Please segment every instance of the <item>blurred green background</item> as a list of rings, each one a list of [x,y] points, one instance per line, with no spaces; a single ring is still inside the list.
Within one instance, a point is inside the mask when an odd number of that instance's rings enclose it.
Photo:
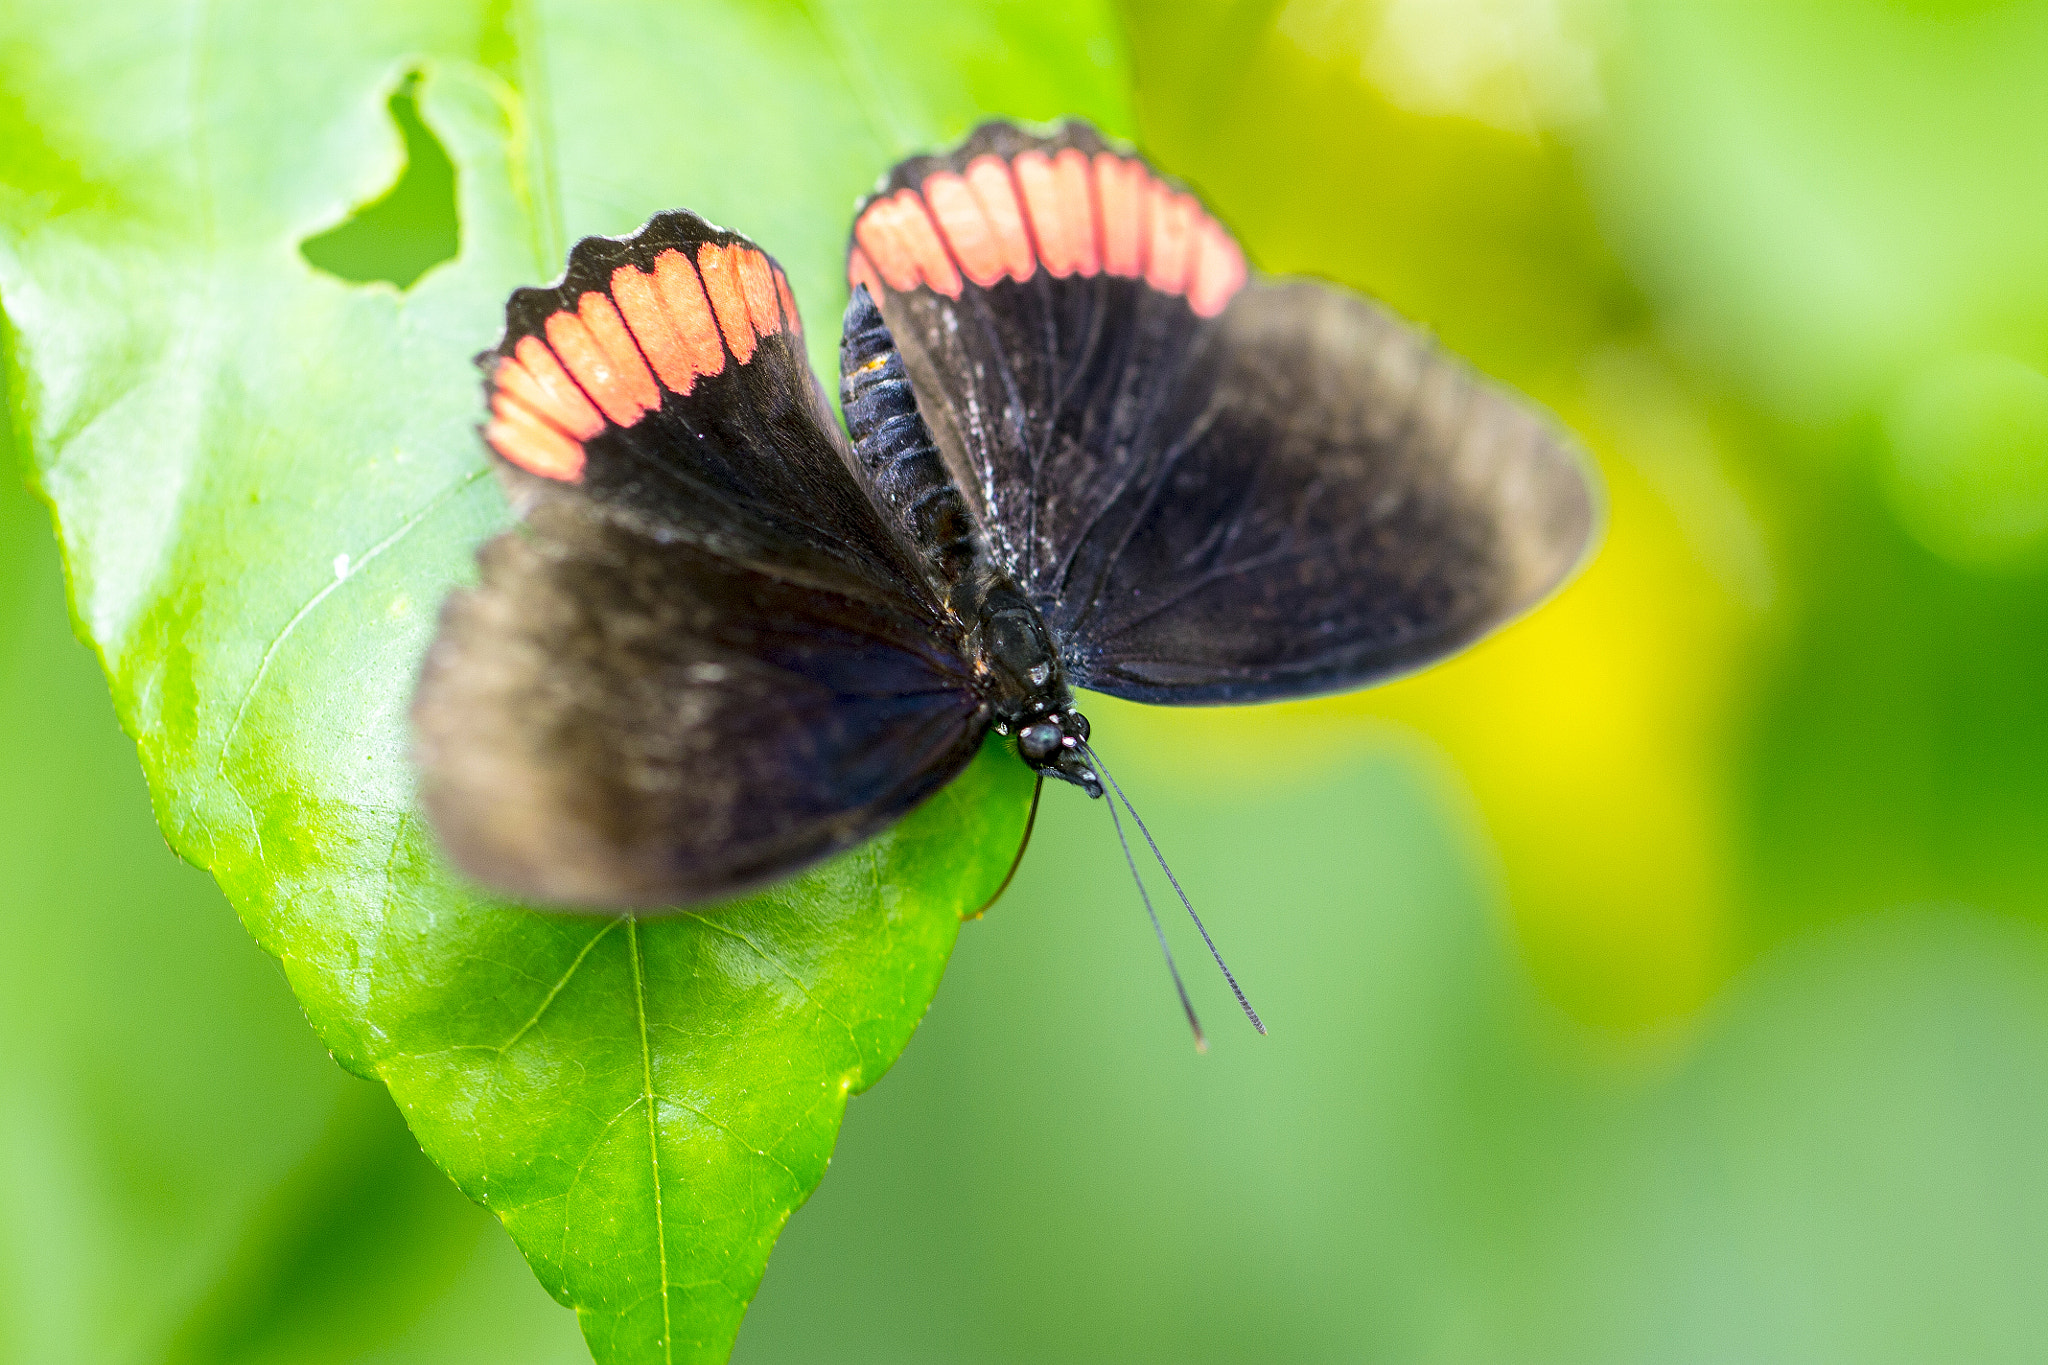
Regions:
[[[831,1176],[785,1233],[737,1351],[739,1361],[2037,1361],[2048,1357],[2048,133],[2048,5],[2034,3],[1451,0],[1133,3],[1124,7],[1147,151],[1201,188],[1266,270],[1316,272],[1377,294],[1563,415],[1599,456],[1612,503],[1603,553],[1564,598],[1459,661],[1383,690],[1315,704],[1178,714],[1091,701],[1097,732],[1273,1028],[1258,1040],[1189,957],[1216,1049],[1192,1056],[1106,819],[1074,793],[1050,792],[1025,869],[998,908],[964,933],[936,1007],[891,1077],[851,1107]],[[70,637],[48,518],[11,478],[0,483],[0,1323],[0,1359],[24,1362],[562,1362],[586,1359],[576,1332],[492,1223],[428,1167],[381,1093],[334,1068],[211,883],[167,853],[93,661]]]

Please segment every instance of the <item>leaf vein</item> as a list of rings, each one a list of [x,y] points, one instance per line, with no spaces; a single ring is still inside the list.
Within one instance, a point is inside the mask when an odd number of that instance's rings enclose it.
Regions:
[[[846,1033],[858,1060],[860,1054],[858,1039],[850,1021],[829,1008],[815,997],[799,976],[774,955],[756,943],[746,934],[718,923],[700,912],[684,911],[686,917],[697,920],[707,928],[735,939],[748,947],[790,982],[806,1000],[824,1017],[839,1025]]]
[[[789,1176],[797,1190],[801,1191],[804,1183],[793,1169],[767,1149],[753,1146],[748,1140],[697,1104],[669,1095],[661,1095],[656,1098],[689,1112],[749,1153],[766,1161]]]
[[[497,1046],[497,1052],[506,1053],[532,1029],[556,999],[589,954],[608,933],[628,917],[623,915],[607,922],[586,942],[528,1019],[503,1043]]]
[[[347,573],[330,581],[303,604],[269,642],[259,660],[258,667],[244,691],[221,745],[216,769],[226,778],[230,752],[252,702],[264,682],[280,648],[304,620],[336,591],[359,576],[362,569],[407,536],[437,510],[490,471],[488,466],[481,466],[447,487],[410,515],[397,527],[351,563]]]

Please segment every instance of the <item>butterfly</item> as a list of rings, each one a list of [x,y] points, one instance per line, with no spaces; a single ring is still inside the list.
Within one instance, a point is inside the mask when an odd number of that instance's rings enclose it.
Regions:
[[[522,523],[482,548],[480,583],[448,598],[413,703],[422,804],[452,861],[482,883],[532,902],[662,908],[733,896],[860,843],[897,821],[961,772],[993,728],[1035,772],[1103,797],[1107,778],[1073,688],[1166,705],[1254,703],[1352,689],[1440,660],[1539,603],[1584,559],[1597,517],[1588,465],[1552,422],[1366,298],[1310,279],[1255,279],[1234,239],[1189,191],[1081,122],[1044,130],[989,122],[949,152],[902,161],[855,210],[841,346],[842,429],[809,365],[785,272],[756,244],[684,210],[658,214],[631,236],[580,241],[558,283],[512,294],[501,343],[480,358],[490,413],[482,433]]]

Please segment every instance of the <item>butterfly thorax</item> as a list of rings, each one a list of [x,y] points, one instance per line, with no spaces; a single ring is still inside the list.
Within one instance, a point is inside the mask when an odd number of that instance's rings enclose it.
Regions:
[[[994,724],[1000,733],[1017,735],[1019,756],[1042,775],[1055,777],[1083,788],[1093,798],[1104,792],[1085,745],[1091,731],[1087,719],[1075,708],[1054,645],[1038,609],[1006,575],[994,575],[984,583],[972,642],[977,672],[990,703]]]

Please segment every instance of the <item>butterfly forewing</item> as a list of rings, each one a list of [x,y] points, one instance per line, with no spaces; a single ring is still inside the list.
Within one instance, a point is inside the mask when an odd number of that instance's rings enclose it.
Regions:
[[[1081,684],[1144,700],[1226,702],[1338,690],[1418,667],[1461,647],[1546,596],[1577,562],[1590,529],[1591,507],[1578,465],[1548,422],[1486,383],[1374,303],[1301,281],[1250,287],[1199,334],[1174,401],[1160,416],[1165,435],[1137,477],[1106,501],[1069,554],[1053,629],[1072,643],[1072,671]]]
[[[916,553],[875,508],[803,355],[795,310],[779,268],[750,243],[687,214],[663,214],[630,239],[580,243],[559,286],[514,294],[503,343],[483,360],[491,417],[485,431],[524,524],[485,547],[479,586],[450,596],[413,705],[424,807],[457,864],[497,889],[544,902],[645,907],[728,896],[854,844],[887,826],[955,775],[975,753],[987,723],[963,640]]]
[[[938,610],[921,559],[882,518],[851,469],[845,439],[804,353],[796,310],[780,267],[750,241],[683,210],[659,214],[630,238],[588,238],[576,246],[559,284],[515,291],[507,307],[507,331],[499,346],[482,358],[491,413],[485,440],[515,471],[579,489],[608,506],[629,507],[660,523],[711,534],[723,531],[806,560],[823,556],[887,591],[917,594]]]
[[[1042,136],[1001,123],[980,129],[953,155],[903,162],[857,216],[848,277],[875,294],[940,451],[966,491],[990,553],[1039,605],[1075,683],[1159,703],[1253,701],[1348,688],[1440,658],[1536,603],[1580,560],[1596,516],[1582,460],[1549,423],[1375,305],[1328,285],[1250,280],[1237,246],[1191,195],[1077,123]]]

